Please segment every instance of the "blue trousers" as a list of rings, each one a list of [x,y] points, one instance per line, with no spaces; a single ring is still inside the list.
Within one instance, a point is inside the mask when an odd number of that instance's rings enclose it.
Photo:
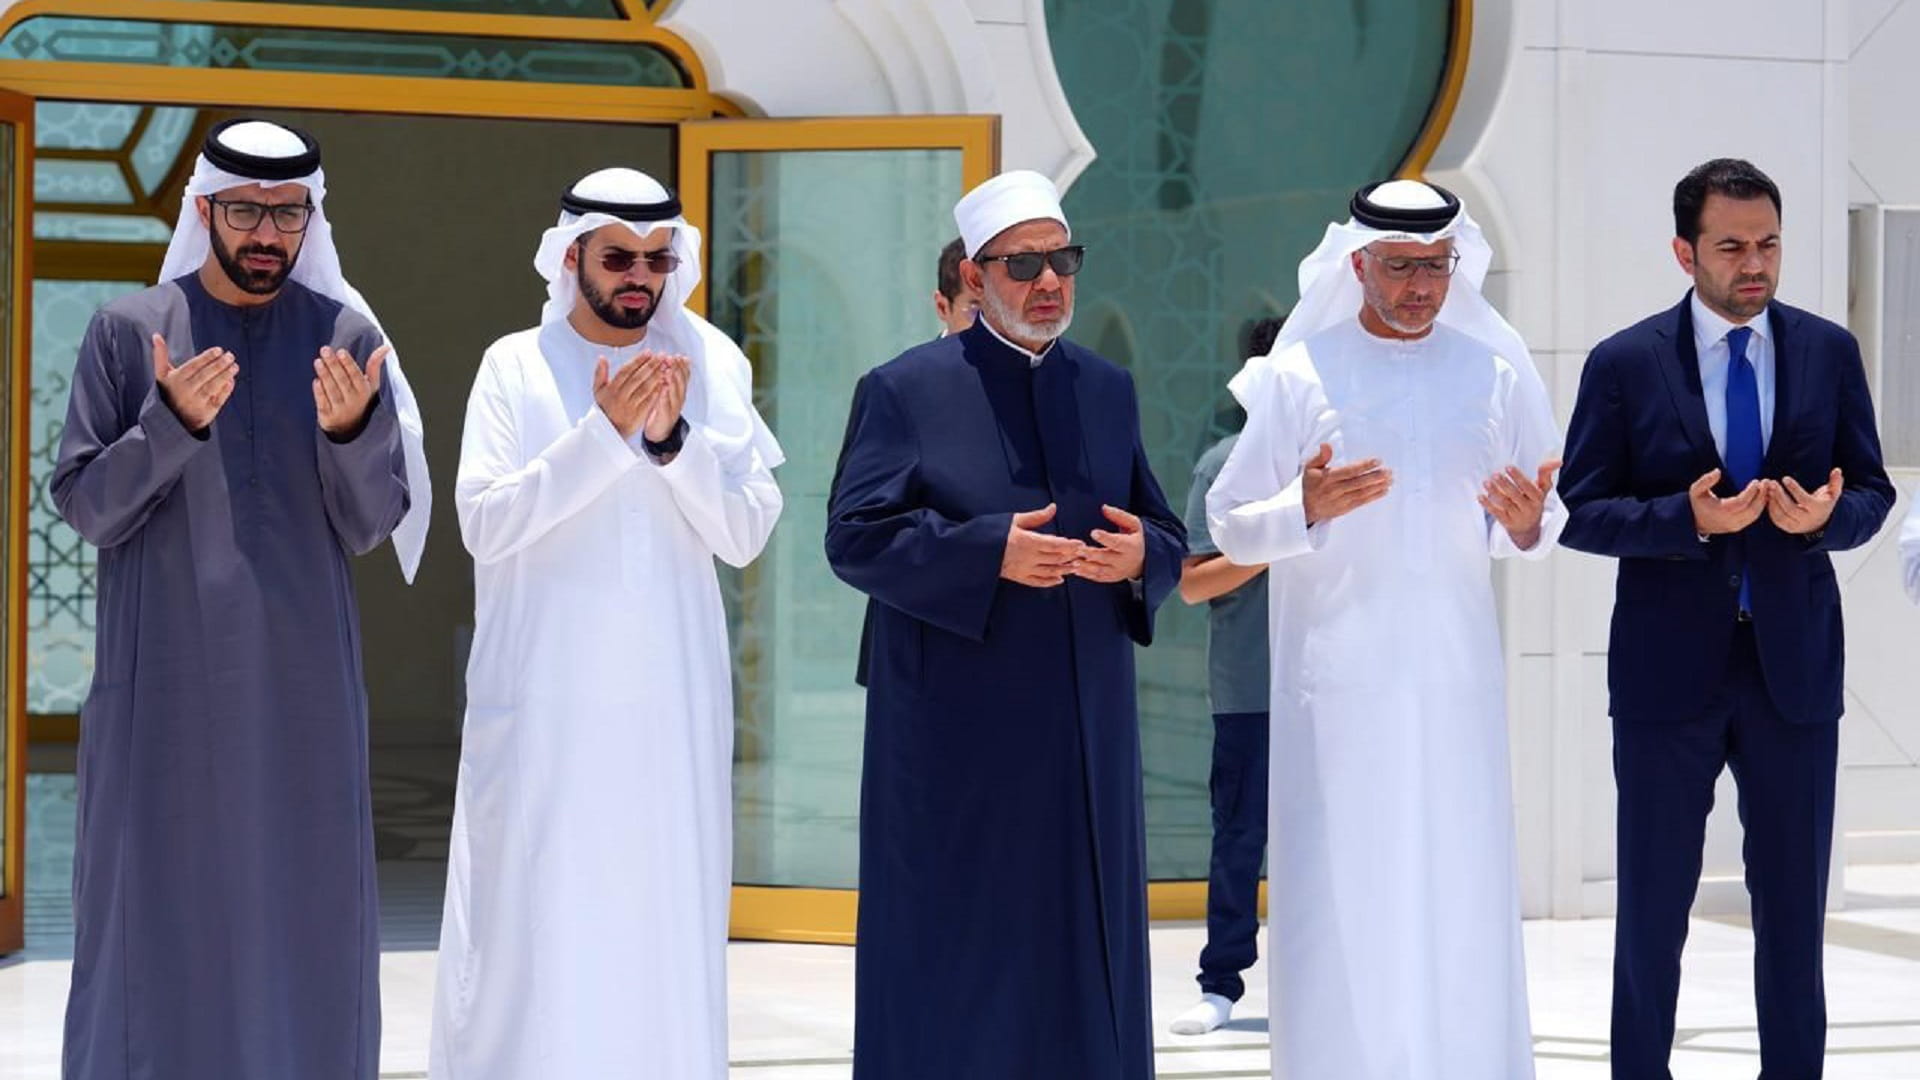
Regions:
[[[1241,974],[1257,960],[1258,888],[1267,841],[1269,716],[1267,712],[1215,714],[1212,762],[1209,784],[1213,832],[1207,900],[1208,939],[1200,957],[1200,990],[1238,1002],[1245,990]]]
[[[1728,666],[1702,714],[1681,724],[1657,724],[1614,718],[1615,769],[1618,791],[1618,894],[1612,1023],[1613,1080],[1673,1080],[1667,1064],[1675,1033],[1675,1013],[1689,913],[1701,871],[1705,826],[1721,768],[1730,768],[1737,783],[1745,869],[1756,945],[1754,969],[1762,1080],[1817,1080],[1822,1074],[1826,1021],[1822,960],[1823,926],[1832,842],[1837,756],[1837,723],[1792,723],[1775,709],[1766,689],[1750,623],[1738,627]]]

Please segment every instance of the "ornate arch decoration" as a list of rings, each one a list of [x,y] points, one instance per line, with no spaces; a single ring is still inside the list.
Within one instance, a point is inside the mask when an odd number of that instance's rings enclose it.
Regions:
[[[0,86],[40,98],[185,105],[244,103],[257,107],[619,121],[673,121],[739,114],[737,107],[710,91],[704,64],[688,42],[655,22],[660,0],[338,0],[302,3],[273,0],[146,0],[134,7],[118,0],[22,0],[0,12]]]

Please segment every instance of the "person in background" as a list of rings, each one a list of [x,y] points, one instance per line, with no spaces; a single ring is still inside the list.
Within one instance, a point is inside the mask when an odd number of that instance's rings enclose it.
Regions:
[[[942,325],[941,337],[962,332],[973,325],[981,302],[981,291],[968,283],[961,273],[960,264],[967,257],[962,239],[957,237],[942,248],[937,265],[937,285],[932,298],[935,311]]]
[[[1214,734],[1209,786],[1212,840],[1207,897],[1207,942],[1199,957],[1201,1000],[1171,1023],[1174,1034],[1201,1035],[1224,1025],[1246,989],[1241,975],[1257,960],[1258,886],[1267,842],[1269,677],[1267,565],[1241,566],[1223,557],[1213,543],[1206,524],[1206,495],[1238,438],[1237,432],[1220,439],[1202,454],[1195,467],[1185,515],[1190,551],[1183,563],[1179,591],[1186,604],[1208,604],[1208,687]],[[1285,320],[1270,316],[1253,323],[1243,359],[1270,352]]]

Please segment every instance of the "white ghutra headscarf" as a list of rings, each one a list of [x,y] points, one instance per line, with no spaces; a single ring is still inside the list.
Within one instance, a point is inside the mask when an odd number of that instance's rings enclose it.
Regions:
[[[1242,405],[1271,370],[1274,357],[1323,330],[1356,319],[1364,301],[1363,290],[1350,265],[1353,254],[1376,242],[1436,243],[1450,238],[1461,260],[1436,321],[1486,345],[1528,379],[1541,382],[1523,338],[1480,293],[1491,262],[1491,248],[1482,231],[1457,197],[1443,188],[1412,180],[1393,180],[1363,187],[1352,197],[1349,221],[1329,225],[1320,245],[1299,264],[1298,276],[1300,298],[1267,355],[1250,358],[1228,386]]]
[[[541,313],[542,327],[567,319],[580,294],[575,274],[565,263],[567,250],[581,237],[610,225],[620,226],[642,240],[658,228],[672,229],[668,248],[679,260],[679,266],[666,277],[647,325],[645,344],[650,350],[687,355],[692,364],[683,418],[700,429],[723,459],[742,453],[755,453],[769,470],[785,462],[782,448],[753,405],[751,364],[737,345],[711,323],[685,307],[701,277],[701,233],[682,217],[680,200],[654,178],[630,168],[606,168],[583,177],[562,196],[559,222],[543,234],[533,264],[548,284],[548,299]]]
[[[307,188],[314,209],[289,277],[293,280],[365,316],[386,339],[386,332],[362,295],[345,279],[330,225],[324,212],[325,179],[316,142],[302,131],[259,120],[236,120],[217,125],[209,135],[184,192],[179,218],[158,278],[162,284],[198,270],[212,252],[208,230],[199,221],[193,200],[251,184],[273,187],[291,183]],[[402,372],[397,351],[390,351],[383,368],[383,387],[391,391],[402,436],[410,505],[391,537],[405,580],[411,584],[420,564],[430,518],[432,495],[423,442],[423,427],[418,404]]]

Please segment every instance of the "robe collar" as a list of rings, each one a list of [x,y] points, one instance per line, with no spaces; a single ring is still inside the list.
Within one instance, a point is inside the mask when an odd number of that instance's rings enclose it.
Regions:
[[[231,303],[213,295],[200,278],[200,273],[197,268],[174,279],[191,300],[197,299],[212,305],[217,309],[229,312],[237,317],[250,318],[264,315],[275,309],[295,290],[306,288],[289,276],[274,295],[262,303],[247,305]]]
[[[1029,368],[1038,368],[1051,351],[1058,339],[1051,340],[1037,352],[1026,348],[1010,340],[997,329],[988,319],[981,315],[975,319],[977,325],[984,327],[1007,348],[1028,359]]]
[[[650,331],[638,341],[629,345],[612,345],[595,342],[585,337],[573,324],[570,317],[558,320],[553,324],[564,328],[564,340],[582,353],[629,358],[648,348],[653,348],[657,351],[672,351],[663,349],[656,344],[657,336]]]
[[[1400,352],[1418,351],[1429,346],[1435,341],[1440,330],[1440,325],[1437,321],[1431,325],[1426,333],[1416,338],[1385,337],[1375,333],[1368,328],[1360,316],[1356,314],[1351,324],[1357,331],[1362,340],[1378,348]]]

